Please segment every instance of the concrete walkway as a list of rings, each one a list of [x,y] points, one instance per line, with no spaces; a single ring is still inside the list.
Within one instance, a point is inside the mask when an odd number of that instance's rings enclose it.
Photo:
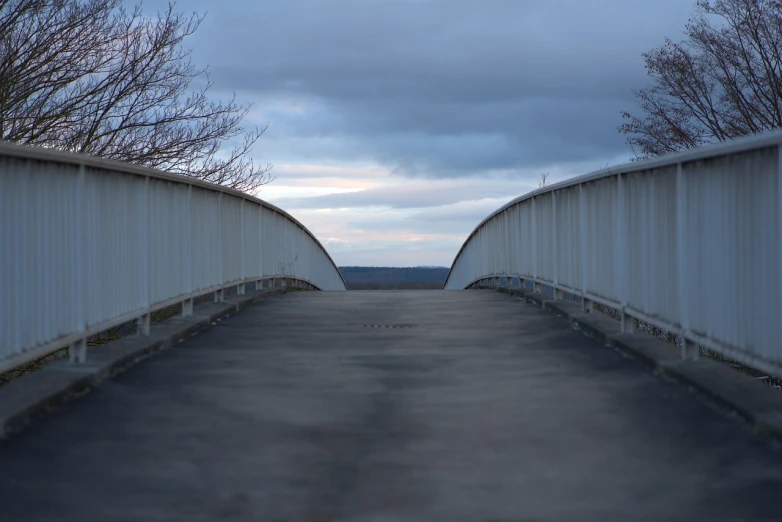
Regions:
[[[738,422],[682,387],[654,375],[635,362],[569,328],[565,321],[509,296],[487,291],[295,293],[262,302],[117,377],[0,445],[0,521],[61,521],[112,520],[133,522],[266,521],[384,521],[591,520],[782,520],[782,453]]]

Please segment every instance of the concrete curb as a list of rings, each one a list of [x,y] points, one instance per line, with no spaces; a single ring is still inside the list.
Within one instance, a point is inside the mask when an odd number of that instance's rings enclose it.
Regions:
[[[782,393],[772,390],[752,377],[714,360],[703,358],[696,360],[682,358],[680,348],[644,333],[628,334],[621,333],[619,322],[599,313],[583,313],[580,304],[571,301],[559,300],[534,292],[529,288],[506,288],[491,288],[520,298],[529,303],[534,304],[563,316],[575,328],[600,341],[621,351],[654,370],[687,386],[708,397],[722,406],[734,411],[748,422],[758,435],[772,437],[782,440]]]
[[[256,291],[227,298],[222,303],[210,303],[197,307],[191,317],[175,317],[154,325],[149,336],[127,336],[99,346],[89,348],[86,363],[74,364],[64,360],[53,363],[39,370],[23,376],[4,386],[0,391],[0,441],[20,431],[39,415],[52,411],[140,361],[175,344],[183,339],[209,327],[219,319],[249,306],[260,300],[282,294],[285,290],[280,288]]]

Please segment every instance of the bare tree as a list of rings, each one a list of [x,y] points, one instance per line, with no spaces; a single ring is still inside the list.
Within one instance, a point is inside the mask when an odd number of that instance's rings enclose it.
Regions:
[[[542,188],[548,185],[549,185],[548,179],[549,175],[549,173],[541,173],[539,176],[538,184],[538,188]]]
[[[194,177],[245,191],[251,191],[270,181],[270,165],[257,165],[249,153],[266,128],[243,129],[242,122],[250,107],[238,104],[234,98],[224,102],[212,101],[207,94],[212,84],[205,69],[194,67],[182,42],[197,30],[202,20],[197,14],[187,16],[176,13],[174,4],[154,17],[142,16],[141,8],[123,9],[121,0],[0,0],[0,138],[20,143],[70,150],[134,163]],[[235,142],[234,147],[226,151],[223,146]],[[192,83],[201,83],[200,87],[192,89]]]
[[[643,55],[647,71],[653,82],[653,86],[634,92],[642,114],[637,116],[627,112],[621,113],[626,122],[619,127],[619,132],[627,135],[627,142],[639,158],[665,154],[782,126],[782,0],[697,0],[695,15],[686,26],[686,39],[678,44],[666,38],[664,45]]]

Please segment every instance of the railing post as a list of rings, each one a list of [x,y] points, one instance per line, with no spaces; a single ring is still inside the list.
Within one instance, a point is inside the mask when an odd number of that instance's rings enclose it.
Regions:
[[[532,245],[531,252],[532,250],[533,272],[533,293],[539,293],[539,286],[537,282],[538,274],[537,236],[537,222],[536,199],[533,195],[531,199],[531,207],[532,239],[531,238]]]
[[[621,333],[633,333],[634,329],[633,318],[627,315],[625,309],[627,304],[629,273],[629,262],[627,244],[627,223],[625,189],[623,176],[620,172],[617,176],[618,200],[618,210],[617,214],[618,224],[618,236],[615,248],[616,248],[614,260],[617,266],[616,275],[617,279],[615,280],[620,299],[621,306],[620,311]]]
[[[688,360],[699,360],[700,356],[700,351],[698,345],[687,339],[686,337],[682,336],[681,341],[681,358]]]
[[[271,249],[271,267],[266,267],[266,270],[269,270],[269,275],[275,276],[277,273],[279,262],[277,259],[279,248],[275,248],[277,237],[276,223],[277,219],[277,213],[272,211],[271,218],[271,235],[270,239],[267,243],[267,247]],[[272,277],[271,279],[270,286],[272,288],[276,287],[276,278]]]
[[[239,286],[238,291],[239,295],[245,295],[245,286],[244,284],[246,276],[245,269],[245,233],[244,235],[245,227],[245,199],[242,197],[240,207],[240,217],[241,221],[240,230],[240,237],[239,241],[240,245],[240,250],[239,254],[240,258],[240,275],[242,283]]]
[[[588,218],[586,206],[586,197],[583,188],[583,183],[578,185],[579,203],[579,247],[580,257],[581,283],[582,311],[592,313],[591,301],[588,301],[586,294],[587,284],[586,284],[588,268],[587,263],[587,233],[588,226],[587,222]]]
[[[218,264],[219,280],[221,285],[225,283],[225,276],[223,262],[223,233],[222,220],[223,216],[222,207],[222,200],[223,194],[221,191],[218,195],[218,228],[217,232],[218,238],[218,257],[217,255]],[[215,302],[221,302],[223,299],[223,292],[222,288],[219,292],[219,301],[218,298],[218,294],[215,292]]]
[[[650,231],[648,239],[643,242],[646,250],[643,258],[648,264],[652,254],[652,250],[657,243],[656,239],[657,229],[655,210],[655,204],[657,197],[654,178],[650,176],[649,191],[649,203],[647,206],[647,213],[645,217],[647,221],[645,229]],[[657,285],[652,284],[644,294],[644,306],[645,310],[651,309],[651,303],[655,301],[655,294],[657,290]],[[630,279],[628,275],[627,282],[627,291],[629,296]]]
[[[264,214],[264,208],[262,207],[258,209],[258,277],[263,278],[264,274],[263,261],[263,228],[265,219]],[[259,284],[263,287],[263,282],[260,278],[255,286],[255,290],[260,290]]]
[[[77,329],[81,332],[85,332],[87,327],[87,315],[86,310],[88,293],[92,291],[93,286],[87,282],[86,234],[85,229],[87,223],[86,212],[87,207],[85,194],[86,188],[86,168],[82,162],[79,167],[76,197],[77,213],[76,236],[76,262],[77,266],[76,275],[76,297],[78,301],[76,308]],[[86,339],[82,339],[70,345],[69,350],[70,361],[76,363],[85,361],[87,353]]]
[[[192,294],[193,290],[193,262],[192,239],[192,185],[188,185],[186,209],[187,223],[185,232],[186,254],[186,261],[185,265],[187,294]],[[193,298],[183,300],[182,307],[182,317],[193,316]]]
[[[682,332],[681,337],[682,341],[681,352],[682,358],[697,358],[699,353],[694,353],[691,344],[688,340],[689,326],[687,278],[688,257],[687,227],[686,184],[684,179],[682,163],[678,163],[676,178],[676,224],[677,294],[680,320]],[[699,351],[695,345],[695,352]]]
[[[82,363],[86,361],[87,350],[87,346],[86,339],[80,339],[70,345],[69,350],[69,359],[71,363]]]
[[[137,335],[149,336],[150,334],[151,322],[151,318],[150,314],[145,314],[137,319]]]
[[[554,299],[562,299],[562,292],[557,288],[558,284],[558,270],[559,272],[557,253],[558,255],[558,247],[557,243],[558,239],[557,228],[557,203],[556,192],[552,191],[551,193],[552,201],[552,217],[551,222],[552,230],[551,234],[553,266],[553,289]]]
[[[143,202],[140,206],[140,229],[143,235],[141,260],[142,280],[144,283],[143,299],[143,310],[149,310],[151,303],[152,276],[149,268],[151,253],[150,255],[151,230],[152,224],[149,218],[150,212],[150,176],[145,177]],[[137,319],[137,333],[146,336],[150,335],[150,315],[147,313]]]
[[[288,251],[287,236],[288,229],[287,220],[285,216],[282,221],[282,238],[283,262],[282,274],[286,277],[289,272],[288,265],[288,259],[290,256],[290,252]],[[283,288],[287,288],[287,278],[283,276]]]
[[[777,149],[778,158],[777,163],[777,239],[779,247],[778,248],[778,264],[782,265],[782,144]],[[782,276],[780,276],[779,281],[777,301],[778,305],[782,308]],[[778,322],[775,334],[778,339],[782,332],[782,326]]]

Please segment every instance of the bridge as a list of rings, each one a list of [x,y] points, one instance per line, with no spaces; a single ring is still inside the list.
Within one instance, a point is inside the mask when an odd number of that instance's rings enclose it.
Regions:
[[[443,291],[350,292],[322,244],[302,224],[281,209],[246,194],[149,169],[54,151],[0,144],[0,369],[6,381],[0,394],[0,520],[70,521],[345,520],[727,520],[780,519],[782,392],[762,383],[782,376],[782,133],[771,133],[654,160],[607,169],[535,191],[508,203],[477,226],[456,256]]]

